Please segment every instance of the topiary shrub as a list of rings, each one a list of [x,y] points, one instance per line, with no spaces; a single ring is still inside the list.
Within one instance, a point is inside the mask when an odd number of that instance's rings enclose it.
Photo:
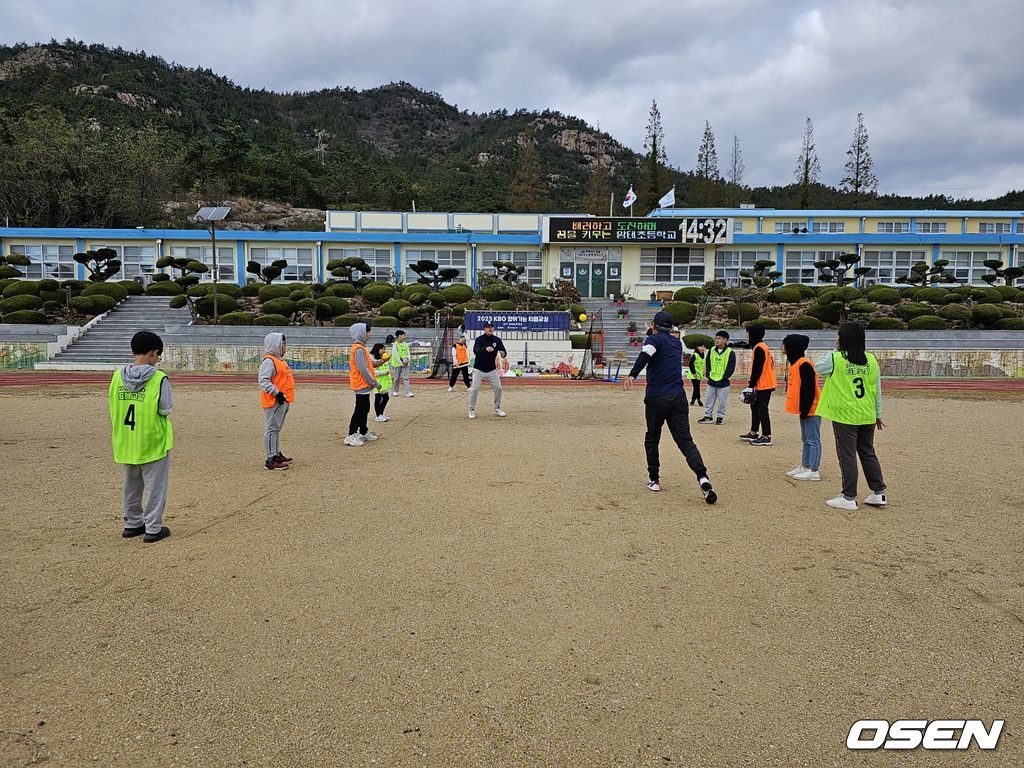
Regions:
[[[901,295],[899,291],[893,288],[885,287],[875,287],[868,291],[866,295],[867,299],[877,304],[888,305],[897,305],[901,300]]]
[[[850,286],[844,286],[836,289],[835,300],[843,302],[847,304],[851,303],[863,298],[863,293],[857,288]]]
[[[13,296],[0,301],[0,312],[5,313],[24,310],[30,310],[43,309],[44,301],[40,296],[26,294]]]
[[[57,301],[44,301],[43,309],[44,313],[55,315],[63,310],[63,305]]]
[[[399,319],[403,321],[408,321],[415,317],[419,314],[419,310],[413,306],[407,306],[400,309],[398,315]]]
[[[292,301],[297,301],[303,298],[312,298],[312,289],[311,285],[305,284],[297,286],[290,286],[292,289],[288,296]]]
[[[996,322],[995,328],[1001,330],[1024,330],[1024,317],[1014,317],[1012,318],[1004,318]]]
[[[82,294],[87,296],[98,295],[104,295],[113,298],[118,302],[122,301],[127,298],[128,294],[127,290],[122,286],[116,283],[94,283],[85,288]],[[182,292],[179,286],[174,285],[177,294]],[[148,287],[155,288],[155,284]],[[148,288],[146,293],[149,294]]]
[[[354,298],[356,294],[356,290],[355,286],[349,283],[336,283],[329,286],[325,291],[326,295],[349,299]]]
[[[694,303],[699,299],[707,295],[707,291],[702,287],[685,287],[677,290],[673,296],[673,301],[678,301]]]
[[[402,299],[392,299],[381,304],[380,309],[381,315],[400,317],[400,312],[403,308],[407,308],[411,306],[409,301]]]
[[[293,287],[285,285],[265,285],[260,287],[257,294],[261,303],[268,302],[277,299],[287,299],[290,295]]]
[[[147,287],[145,291],[146,295],[151,296],[173,296],[183,294],[184,290],[178,283],[171,281],[154,283]]]
[[[584,333],[582,334],[570,334],[571,349],[586,349],[587,338],[588,334]]]
[[[728,312],[730,319],[735,318],[738,311],[739,315],[739,320],[741,323],[758,319],[760,316],[760,311],[756,304],[750,303],[741,303],[737,306],[730,307]]]
[[[685,347],[693,351],[699,344],[703,344],[709,349],[714,346],[714,342],[713,338],[705,334],[688,334],[682,337],[682,342]]]
[[[368,302],[373,305],[378,306],[386,302],[394,297],[396,290],[394,286],[390,284],[381,282],[372,282],[364,287],[362,291],[362,297]]]
[[[179,309],[183,308],[187,306],[187,295],[179,295],[171,298],[169,303],[169,307],[173,309]]]
[[[73,295],[79,295],[90,285],[86,281],[76,280],[66,280],[60,283],[59,289],[62,290],[70,289]]]
[[[914,300],[918,302],[926,302],[933,305],[942,305],[948,302],[951,296],[949,291],[941,288],[936,288],[931,287],[927,288],[923,288],[917,291],[914,296]]]
[[[894,314],[906,322],[916,317],[928,315],[933,311],[931,307],[925,304],[914,302],[906,302],[895,307]]]
[[[3,292],[3,298],[9,298],[21,295],[38,295],[38,284],[34,281],[19,280],[8,285]]]
[[[263,286],[257,283],[247,283],[241,287],[241,295],[250,298],[258,297],[260,291]]]
[[[334,318],[334,325],[337,327],[343,327],[347,328],[359,321],[359,319],[356,315],[350,314],[346,314]]]
[[[512,295],[512,291],[511,287],[503,283],[494,283],[483,288],[479,291],[481,298],[488,302],[494,302],[506,299]]]
[[[185,289],[200,283],[200,276],[193,274],[189,274],[175,279],[176,282]]]
[[[253,325],[268,326],[288,326],[288,319],[282,315],[276,314],[259,314],[253,320]]]
[[[824,326],[822,321],[813,316],[804,315],[791,318],[786,322],[786,328],[794,330],[821,330]]]
[[[105,295],[100,294],[92,296],[79,298],[88,298],[92,303],[92,314],[99,315],[114,309],[117,303],[115,299]]]
[[[906,330],[906,324],[898,318],[892,317],[877,317],[871,319],[867,325],[868,329],[875,330]]]
[[[911,330],[947,330],[947,321],[935,315],[921,315],[910,320],[907,327]]]
[[[697,311],[697,306],[689,302],[679,301],[674,301],[667,304],[665,309],[672,317],[674,323],[678,326],[683,326],[691,322],[695,319]]]
[[[0,280],[0,296],[2,296],[3,291],[10,285],[15,284],[20,282],[19,280],[12,278],[4,278]]]
[[[440,291],[444,297],[446,302],[450,304],[461,304],[469,302],[473,296],[473,290],[468,285],[462,284],[454,284]]]
[[[1003,318],[1015,317],[1019,316],[1017,312],[1014,308],[1006,305],[994,305],[997,306],[1001,313]]]
[[[440,309],[446,305],[446,301],[442,293],[438,292],[432,292],[427,297],[430,304],[435,308]]]
[[[554,297],[556,294],[552,289],[544,287],[539,288],[535,289],[535,293],[539,296],[546,297]]]
[[[122,281],[118,281],[114,284],[121,286],[127,291],[128,295],[144,295],[144,289],[141,284],[133,280],[124,280]]]
[[[151,282],[160,282],[167,281],[171,280],[171,276],[166,273],[156,273],[151,277]]]
[[[424,292],[412,292],[407,300],[412,306],[420,306],[426,303],[431,294]]]
[[[977,324],[986,327],[994,327],[999,320],[1004,319],[999,307],[989,304],[979,304],[973,308],[971,315],[972,321]]]
[[[997,288],[976,288],[972,293],[972,295],[978,303],[987,304],[998,304],[1003,302],[1003,295]]]
[[[839,322],[841,305],[837,302],[826,305],[819,304],[811,306],[807,311],[806,315],[815,318],[824,323],[835,325]]]
[[[267,301],[262,301],[260,309],[263,314],[281,315],[287,317],[292,316],[297,310],[297,303],[287,298],[277,298]]]
[[[235,311],[220,316],[219,321],[219,325],[238,326],[250,326],[254,324],[254,320],[253,316],[246,312]]]
[[[308,297],[299,299],[296,303],[297,309],[302,312],[314,312],[317,305],[317,301]]]
[[[1004,301],[1014,301],[1021,292],[1017,287],[1004,285],[995,287],[994,290],[998,291]]]
[[[432,290],[430,286],[420,283],[411,283],[411,284],[404,286],[401,292],[402,298],[412,303],[411,299],[413,295],[422,294],[429,294]]]
[[[972,314],[971,309],[963,304],[955,303],[951,303],[943,306],[939,309],[937,315],[945,319],[953,321],[966,322],[971,320]]]
[[[46,317],[44,313],[38,310],[19,310],[4,315],[0,318],[0,322],[12,324],[46,324]]]
[[[852,302],[849,306],[849,312],[857,314],[869,314],[877,311],[877,305],[872,302],[864,300]]]
[[[490,308],[497,311],[511,311],[516,310],[517,306],[515,302],[506,300],[499,300],[491,303]]]
[[[820,305],[829,305],[837,300],[835,288],[826,288],[826,289],[819,291],[817,295],[817,303]]]
[[[776,320],[768,318],[758,318],[757,323],[767,330],[777,330],[783,328],[782,324]]]
[[[772,300],[778,303],[789,304],[799,303],[804,301],[804,295],[794,286],[787,286],[775,290],[770,296]]]
[[[213,317],[214,301],[214,293],[195,299],[194,304],[196,311],[200,316],[207,317]],[[218,291],[217,295],[217,303],[218,315],[222,313],[226,314],[236,311],[238,307],[236,300],[230,296],[222,295]],[[263,305],[265,311],[267,305]],[[269,311],[273,314],[273,309]]]
[[[351,308],[350,303],[344,299],[336,296],[321,296],[317,301],[318,305],[322,305],[328,307],[329,311],[329,317],[332,318],[349,313]]]
[[[73,296],[70,301],[70,308],[76,313],[84,315],[95,315],[93,298],[82,296]]]
[[[372,319],[372,327],[390,327],[395,328],[400,326],[400,322],[397,317],[382,315]]]
[[[1015,303],[1024,303],[1024,290],[1022,290],[1011,300]]]

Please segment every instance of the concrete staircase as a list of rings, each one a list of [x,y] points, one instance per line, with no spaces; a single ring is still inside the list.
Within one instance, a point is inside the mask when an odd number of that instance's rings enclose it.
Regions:
[[[630,321],[635,322],[637,327],[637,336],[643,338],[646,329],[656,312],[660,311],[661,306],[651,306],[647,301],[627,301],[625,307],[630,312],[626,318],[618,318],[617,311],[622,307],[614,305],[612,301],[607,299],[584,299],[581,303],[586,308],[588,315],[592,316],[595,310],[601,310],[605,335],[604,348],[605,357],[610,360],[617,351],[626,351],[631,366],[639,353],[640,347],[630,346],[627,331]],[[585,325],[588,330],[590,326],[589,320]]]
[[[35,364],[37,369],[84,370],[108,370],[132,361],[130,342],[133,335],[140,330],[150,330],[164,336],[166,326],[188,325],[192,320],[188,309],[170,309],[168,297],[130,296],[87,328],[78,339],[46,363]]]

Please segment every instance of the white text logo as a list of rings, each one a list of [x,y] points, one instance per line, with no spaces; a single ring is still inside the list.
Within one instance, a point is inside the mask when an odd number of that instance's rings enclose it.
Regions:
[[[989,729],[982,720],[898,720],[891,723],[885,720],[859,720],[851,727],[847,740],[847,747],[852,750],[912,750],[921,747],[927,750],[967,750],[973,739],[981,750],[995,749],[1004,724],[1004,720],[995,720]]]

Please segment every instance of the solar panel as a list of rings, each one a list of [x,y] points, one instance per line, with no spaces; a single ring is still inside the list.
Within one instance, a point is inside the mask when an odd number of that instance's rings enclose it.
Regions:
[[[230,212],[230,207],[203,207],[198,211],[197,218],[208,222],[224,220]]]

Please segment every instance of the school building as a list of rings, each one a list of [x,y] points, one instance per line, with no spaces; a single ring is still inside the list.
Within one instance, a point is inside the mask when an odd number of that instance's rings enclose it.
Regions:
[[[743,207],[734,209],[660,209],[645,217],[597,217],[575,214],[468,213],[327,211],[324,232],[218,230],[216,264],[220,281],[242,284],[254,277],[244,270],[251,260],[265,265],[281,258],[289,263],[277,283],[325,281],[328,261],[358,255],[372,267],[375,280],[412,282],[418,278],[408,266],[423,258],[460,270],[456,281],[476,285],[478,271],[494,272],[493,261],[511,261],[525,268],[522,278],[539,287],[559,278],[573,280],[584,297],[601,297],[621,293],[644,300],[652,293],[719,280],[739,286],[741,272],[760,260],[773,260],[785,283],[817,283],[814,262],[854,252],[872,272],[863,279],[864,284],[892,285],[917,262],[949,261],[947,269],[962,283],[983,285],[984,261],[996,258],[1007,266],[1024,264],[1024,211],[849,210],[784,210]],[[22,270],[27,278],[85,279],[85,269],[72,260],[76,252],[107,247],[117,250],[123,265],[117,279],[148,280],[161,256],[186,257],[214,266],[210,236],[206,230],[0,228],[0,252],[24,254],[33,264]]]

